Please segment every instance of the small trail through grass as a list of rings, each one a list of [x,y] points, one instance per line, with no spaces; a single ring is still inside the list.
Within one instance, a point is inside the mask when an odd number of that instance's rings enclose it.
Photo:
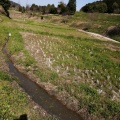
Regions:
[[[115,40],[101,35],[96,33],[84,31],[85,30],[78,29],[78,31],[88,34],[91,36],[95,37],[97,39],[105,41],[111,41],[116,43],[120,43],[120,42]]]

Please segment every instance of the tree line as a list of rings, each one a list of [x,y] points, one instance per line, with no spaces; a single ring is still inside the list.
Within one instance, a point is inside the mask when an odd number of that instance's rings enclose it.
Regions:
[[[66,14],[71,15],[75,14],[76,10],[76,0],[69,0],[68,4],[65,4],[65,3],[61,1],[61,3],[60,1],[58,5],[56,8],[54,4],[50,5],[49,3],[47,6],[39,6],[35,4],[30,5],[32,6],[26,5],[26,7],[20,5],[11,1],[7,0],[0,0],[0,4],[3,8],[5,12],[7,17],[9,17],[9,13],[8,9],[11,7],[17,7],[19,11],[23,12],[30,11],[37,12],[41,12],[43,14]]]
[[[32,6],[26,5],[26,7],[24,7],[18,4],[8,0],[0,0],[0,4],[4,9],[6,13],[6,14],[9,18],[9,13],[8,11],[9,7],[16,7],[20,10],[18,11],[24,12],[28,11],[37,12],[41,12],[43,14],[66,14],[71,15],[75,14],[76,10],[76,0],[69,0],[68,4],[65,4],[65,3],[61,1],[61,3],[60,1],[58,5],[56,8],[54,4],[50,5],[49,3],[47,6],[39,6],[35,4],[30,5]]]
[[[14,2],[7,0],[0,0],[0,4],[3,8],[5,12],[7,17],[9,17],[9,13],[8,9],[11,7],[16,7],[17,5],[18,10],[22,12],[32,11],[33,12],[39,12],[43,14],[56,14],[71,15],[75,14],[76,10],[76,0],[69,0],[67,4],[66,5],[63,1],[59,2],[58,6],[56,8],[54,4],[49,4],[45,6],[35,5],[37,4],[32,4],[31,6],[27,5],[25,6],[27,7],[24,7],[16,3],[16,5]],[[120,0],[99,0],[101,1],[92,2],[94,3],[89,3],[82,7],[80,11],[87,12],[91,12],[108,13],[115,13],[120,14]]]
[[[54,4],[49,4],[45,6],[35,5],[37,4],[32,4],[31,6],[27,5],[26,8],[21,6],[19,6],[19,10],[22,12],[28,11],[37,12],[41,12],[43,14],[66,14],[73,15],[76,11],[76,0],[69,0],[68,4],[65,4],[65,3],[61,1],[61,3],[60,1],[58,5],[56,8]]]
[[[92,2],[94,3],[89,3],[82,7],[81,10],[81,11],[86,12],[92,12],[107,13],[115,13],[120,14],[120,0],[99,0],[101,1]]]

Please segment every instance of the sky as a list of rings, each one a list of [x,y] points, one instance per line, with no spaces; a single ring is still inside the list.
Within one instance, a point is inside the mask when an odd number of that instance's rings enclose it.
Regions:
[[[39,5],[43,6],[41,5],[54,4],[56,7],[60,1],[62,1],[67,4],[69,0],[10,0],[16,2],[16,3],[20,3],[22,6],[26,6],[26,4],[30,5],[34,4],[33,3],[37,5]],[[77,10],[78,12],[81,8],[82,7],[88,3],[96,1],[97,0],[77,0]]]

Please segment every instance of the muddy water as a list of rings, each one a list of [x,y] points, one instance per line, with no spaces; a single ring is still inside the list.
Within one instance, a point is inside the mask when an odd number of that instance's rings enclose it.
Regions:
[[[29,79],[23,74],[18,71],[14,66],[10,59],[9,60],[9,56],[7,54],[5,46],[7,45],[4,45],[3,49],[3,53],[6,54],[6,55],[8,59],[7,63],[9,67],[11,73],[18,78],[20,86],[25,90],[25,91],[32,99],[34,101],[44,109],[50,114],[56,116],[58,120],[83,120],[79,115],[72,111],[66,108],[65,106],[52,96],[51,96],[43,89],[35,83]]]

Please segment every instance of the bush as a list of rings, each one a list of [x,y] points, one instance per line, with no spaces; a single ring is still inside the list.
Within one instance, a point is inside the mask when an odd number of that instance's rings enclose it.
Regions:
[[[119,35],[120,33],[120,27],[118,26],[111,26],[107,29],[106,34],[106,35],[110,36]]]

